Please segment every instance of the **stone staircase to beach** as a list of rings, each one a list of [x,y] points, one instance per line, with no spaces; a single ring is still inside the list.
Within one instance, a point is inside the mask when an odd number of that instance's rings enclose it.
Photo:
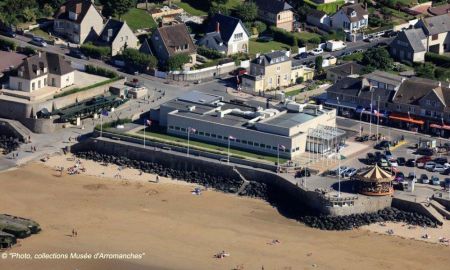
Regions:
[[[250,183],[250,181],[246,180],[244,176],[235,168],[233,168],[233,171],[236,172],[243,181],[242,185],[240,187],[235,194],[237,195],[241,194]]]
[[[430,202],[431,206],[445,218],[448,220],[450,219],[450,212],[441,204],[435,200],[431,200]]]
[[[437,224],[442,225],[444,222],[444,218],[442,214],[436,210],[436,209],[431,203],[423,202],[421,203],[424,209],[425,210],[427,211],[429,215],[434,217],[434,219],[439,223]]]

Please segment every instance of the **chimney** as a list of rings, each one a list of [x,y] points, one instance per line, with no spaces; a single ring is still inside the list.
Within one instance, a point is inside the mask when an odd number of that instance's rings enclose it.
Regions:
[[[216,32],[219,33],[220,33],[220,23],[218,22],[216,22]]]
[[[81,12],[82,7],[82,3],[77,3],[76,5],[75,12],[76,14],[80,14]]]

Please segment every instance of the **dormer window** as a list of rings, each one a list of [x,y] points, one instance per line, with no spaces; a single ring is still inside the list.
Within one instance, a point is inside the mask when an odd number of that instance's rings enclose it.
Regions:
[[[351,13],[351,17],[356,17],[357,13],[356,15],[356,11],[352,11]]]
[[[77,18],[78,14],[74,12],[70,11],[69,12],[69,19],[74,21],[78,19]]]

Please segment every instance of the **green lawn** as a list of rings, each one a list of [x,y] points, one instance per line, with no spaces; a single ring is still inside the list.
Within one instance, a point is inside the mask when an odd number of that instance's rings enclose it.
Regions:
[[[320,35],[315,33],[304,31],[300,32],[296,32],[295,35],[302,39],[306,40],[310,40],[308,39],[315,37],[319,37],[320,39]]]
[[[195,16],[203,16],[207,15],[207,11],[198,9],[199,8],[193,7],[189,2],[191,1],[186,1],[184,0],[176,5],[183,9],[188,13]]]
[[[345,61],[357,61],[357,62],[362,60],[363,56],[363,53],[362,52],[359,52],[346,56],[345,55],[342,59]]]
[[[235,8],[243,2],[243,0],[228,0],[227,4],[225,6],[229,9],[233,9]]]
[[[135,8],[131,8],[127,13],[122,16],[122,20],[126,21],[127,23],[134,32],[138,29],[147,28],[156,28],[156,23],[148,12],[144,10]]]
[[[46,32],[39,28],[36,28],[30,31],[34,36],[36,36],[40,37],[46,40],[52,40],[53,38]]]
[[[251,39],[249,42],[249,53],[251,54],[262,53],[266,53],[271,51],[272,50],[277,50],[290,49],[290,46],[276,41],[264,42],[259,42],[255,40],[257,39]]]
[[[300,93],[304,91],[306,89],[295,89],[297,90],[293,90],[285,93],[285,96],[289,97],[298,95]]]
[[[147,128],[146,133],[146,139],[149,140],[158,141],[170,144],[175,145],[186,147],[187,145],[187,139],[182,138],[166,134],[159,131],[149,131],[149,128]],[[230,156],[243,159],[250,159],[269,162],[273,163],[277,162],[277,157],[273,156],[261,155],[232,148],[230,148]],[[190,140],[190,148],[225,155],[227,155],[227,147],[202,142],[198,141]],[[129,135],[138,136],[143,138],[143,130]],[[288,160],[280,157],[280,163],[284,163]]]

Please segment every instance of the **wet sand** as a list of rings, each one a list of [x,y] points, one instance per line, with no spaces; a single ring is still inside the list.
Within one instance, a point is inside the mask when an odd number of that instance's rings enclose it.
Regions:
[[[41,224],[43,231],[39,234],[23,240],[9,252],[37,254],[45,253],[130,253],[143,254],[141,259],[113,260],[36,260],[0,259],[2,269],[198,269],[259,269],[318,269],[446,269],[450,264],[450,248],[446,246],[373,233],[366,230],[358,230],[343,232],[328,232],[309,228],[295,221],[287,219],[264,201],[234,196],[212,191],[203,192],[201,196],[191,195],[192,184],[150,183],[148,178],[140,181],[129,181],[105,177],[101,178],[84,175],[62,175],[41,164],[32,164],[16,170],[0,173],[0,183],[2,194],[0,198],[1,212],[9,213],[34,219]],[[214,259],[213,255],[223,250],[231,254],[224,259]],[[78,231],[78,237],[71,237],[72,228]],[[269,244],[275,239],[279,240],[280,244]],[[107,168],[108,173],[116,170]]]

